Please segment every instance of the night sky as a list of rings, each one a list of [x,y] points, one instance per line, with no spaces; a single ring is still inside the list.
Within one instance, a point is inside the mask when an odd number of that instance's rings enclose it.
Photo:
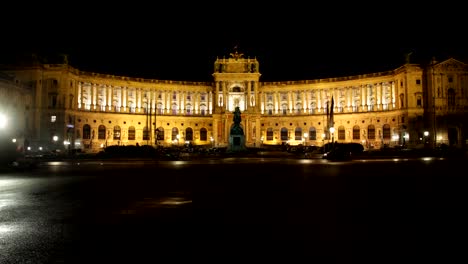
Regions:
[[[412,51],[411,62],[427,64],[434,55],[439,60],[453,57],[468,63],[467,19],[460,13],[463,9],[445,2],[433,8],[392,4],[393,7],[335,3],[271,4],[261,7],[253,2],[235,1],[219,5],[195,3],[183,3],[143,5],[132,2],[120,6],[114,3],[108,5],[92,3],[66,7],[48,6],[43,3],[28,7],[20,12],[9,12],[1,18],[3,36],[1,60],[8,62],[32,53],[51,59],[61,54],[68,54],[69,64],[80,70],[100,73],[145,78],[194,81],[212,81],[213,66],[216,58],[228,57],[235,45],[245,57],[258,58],[260,65],[261,81],[288,81],[346,76],[392,70],[404,64],[406,54]]]

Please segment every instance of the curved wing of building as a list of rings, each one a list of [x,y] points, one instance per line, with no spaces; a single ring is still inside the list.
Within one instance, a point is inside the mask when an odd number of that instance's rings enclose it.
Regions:
[[[21,124],[17,124],[17,132],[30,147],[52,150],[78,150],[86,152],[97,152],[108,146],[117,145],[134,145],[169,146],[189,144],[200,146],[228,146],[230,129],[233,125],[233,112],[238,106],[242,116],[240,125],[245,134],[245,146],[276,145],[313,145],[320,146],[331,141],[360,143],[367,149],[387,146],[406,145],[412,147],[425,145],[436,146],[442,144],[461,147],[465,146],[467,138],[468,72],[467,64],[452,58],[439,62],[433,61],[427,65],[407,63],[394,70],[360,75],[323,79],[280,82],[261,82],[259,63],[256,59],[247,58],[235,51],[229,58],[217,59],[214,63],[213,82],[197,82],[145,79],[85,72],[75,69],[66,62],[59,64],[46,64],[38,63],[27,66],[10,65],[3,67],[2,71],[12,77],[14,85],[30,87],[20,93],[26,96],[23,102],[25,112],[14,112]]]

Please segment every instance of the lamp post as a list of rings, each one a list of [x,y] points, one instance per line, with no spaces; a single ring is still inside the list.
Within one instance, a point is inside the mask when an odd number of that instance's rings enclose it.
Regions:
[[[214,139],[211,135],[210,139],[211,143],[211,148],[215,147],[214,146]]]
[[[178,133],[176,136],[177,144],[177,148],[179,146],[179,142],[180,136]]]
[[[428,138],[429,135],[429,132],[428,131],[424,131],[424,145],[427,146],[428,146],[429,141],[428,143],[429,136]]]
[[[334,136],[335,128],[334,127],[330,127],[329,132],[330,130],[331,135],[332,143],[334,143]]]
[[[303,135],[304,143],[305,147],[307,145],[307,141],[308,133],[304,133]]]

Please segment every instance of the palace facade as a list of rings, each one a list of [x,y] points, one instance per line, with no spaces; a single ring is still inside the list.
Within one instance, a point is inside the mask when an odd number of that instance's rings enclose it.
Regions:
[[[236,51],[227,58],[218,59],[214,62],[212,82],[197,82],[148,79],[84,72],[69,65],[66,60],[58,64],[31,63],[26,65],[2,65],[2,72],[11,79],[12,86],[25,87],[20,90],[25,99],[18,104],[3,96],[2,107],[14,103],[21,111],[12,112],[12,120],[17,120],[15,131],[19,143],[34,150],[79,150],[85,152],[98,152],[107,146],[122,145],[181,146],[185,144],[212,147],[224,147],[228,145],[230,128],[233,124],[233,112],[237,106],[241,109],[241,122],[247,147],[267,145],[311,145],[320,146],[331,141],[361,143],[367,149],[401,145],[413,147],[446,145],[463,148],[467,144],[468,65],[452,57],[441,62],[433,60],[426,65],[414,64],[408,61],[399,68],[385,72],[323,79],[277,82],[262,82],[259,63],[256,59],[246,58]]]

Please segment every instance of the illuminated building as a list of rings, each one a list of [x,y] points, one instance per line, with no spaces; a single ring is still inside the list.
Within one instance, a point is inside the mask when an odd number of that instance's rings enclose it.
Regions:
[[[433,60],[426,65],[415,64],[408,62],[393,70],[350,76],[322,79],[276,82],[262,82],[259,63],[255,58],[246,58],[236,51],[227,58],[217,59],[214,63],[213,82],[176,81],[148,79],[84,72],[69,65],[66,60],[59,64],[3,65],[3,72],[14,78],[15,82],[31,87],[32,100],[30,117],[33,125],[29,141],[36,146],[43,145],[49,148],[79,149],[85,152],[97,152],[110,145],[154,145],[169,146],[186,144],[223,147],[227,145],[235,107],[239,107],[242,114],[242,125],[247,146],[302,144],[321,146],[333,139],[339,142],[359,142],[366,148],[380,148],[387,146],[405,145],[409,147],[446,145],[464,147],[467,139],[468,73],[467,64],[453,58],[438,62]]]

